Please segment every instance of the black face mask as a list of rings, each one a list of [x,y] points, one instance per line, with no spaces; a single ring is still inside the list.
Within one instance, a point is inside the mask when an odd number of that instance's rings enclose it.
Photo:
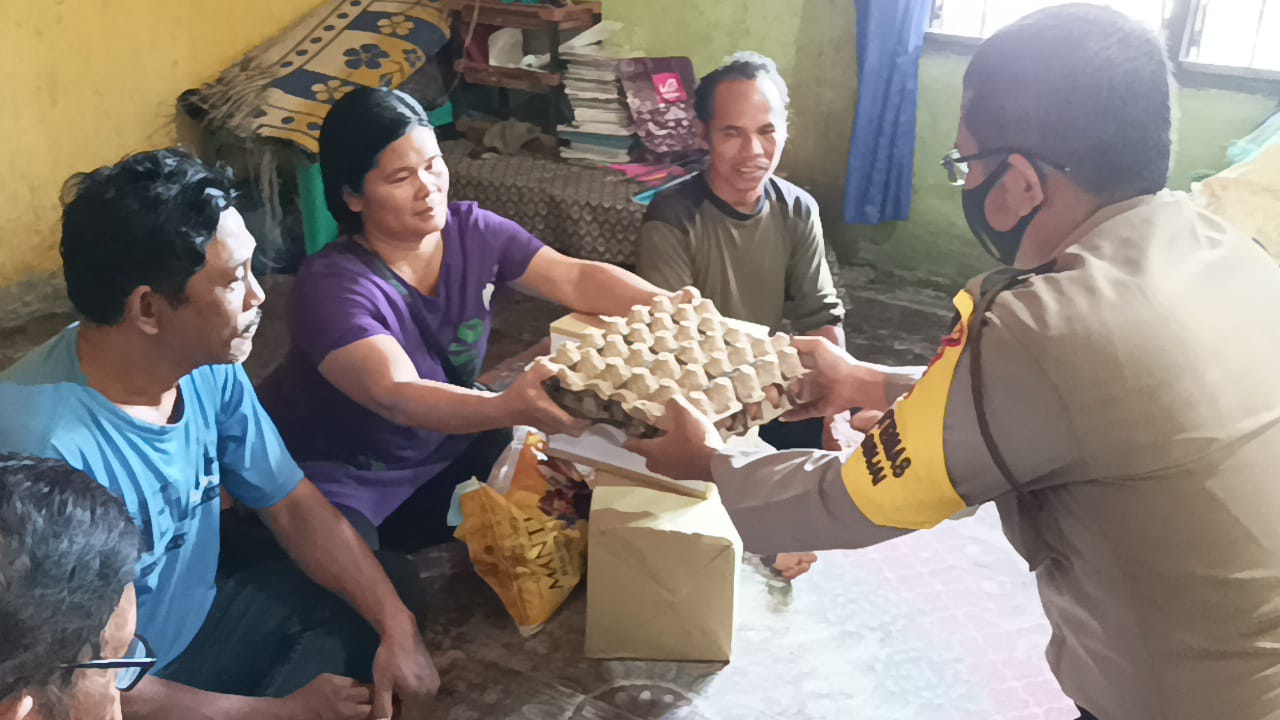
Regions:
[[[1017,256],[1025,232],[1040,210],[1043,205],[1038,205],[1012,228],[1006,231],[999,231],[993,228],[987,220],[986,203],[991,192],[1011,167],[1006,159],[991,175],[975,188],[961,191],[963,211],[970,230],[987,253],[1003,264],[1012,266]]]

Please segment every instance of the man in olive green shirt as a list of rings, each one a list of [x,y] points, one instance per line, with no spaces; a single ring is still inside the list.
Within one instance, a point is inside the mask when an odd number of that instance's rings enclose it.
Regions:
[[[843,312],[826,259],[817,202],[806,191],[774,175],[787,138],[787,88],[772,60],[754,53],[740,53],[702,79],[696,92],[695,108],[710,150],[710,169],[656,197],[646,213],[639,240],[637,271],[642,277],[665,289],[694,285],[727,316],[768,326],[771,330],[822,336],[843,347]],[[761,437],[779,449],[823,446],[822,422],[776,425],[762,429]]]

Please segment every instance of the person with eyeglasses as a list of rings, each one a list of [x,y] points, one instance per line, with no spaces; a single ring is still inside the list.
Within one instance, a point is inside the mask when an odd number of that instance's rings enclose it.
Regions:
[[[251,269],[257,244],[236,208],[231,174],[174,148],[132,154],[119,162],[74,177],[65,191],[60,249],[69,300],[82,317],[0,374],[0,450],[60,459],[87,473],[123,501],[143,540],[135,576],[138,625],[154,649],[155,669],[121,702],[128,718],[356,720],[392,718],[423,719],[440,680],[420,633],[421,586],[406,557],[374,553],[292,459],[242,366],[253,345],[265,296]],[[254,513],[248,520],[220,511],[224,487]]]
[[[675,478],[714,481],[749,551],[770,552],[864,547],[934,526],[973,505],[995,503],[1008,539],[1033,570],[1052,633],[1047,652],[1050,668],[1086,720],[1262,720],[1280,717],[1280,493],[1275,470],[1280,448],[1280,269],[1250,237],[1195,204],[1186,193],[1168,191],[1174,85],[1162,41],[1149,28],[1113,9],[1079,3],[1042,9],[994,34],[977,49],[966,72],[956,148],[942,161],[972,233],[1003,267],[976,279],[954,297],[958,321],[924,372],[868,366],[821,339],[796,339],[809,370],[795,417],[812,417],[861,406],[865,438],[848,459],[835,453],[727,451],[706,419],[679,401],[668,408],[665,435],[631,443],[654,470]]]
[[[133,689],[156,661],[147,642],[135,634],[136,600],[132,582],[140,537],[123,504],[91,478],[61,461],[0,453],[0,720],[114,720],[121,717],[119,693]]]

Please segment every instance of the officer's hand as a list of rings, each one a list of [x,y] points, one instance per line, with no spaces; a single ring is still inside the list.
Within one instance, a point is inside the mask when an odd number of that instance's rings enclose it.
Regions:
[[[711,480],[711,460],[723,447],[723,441],[710,420],[679,395],[667,402],[665,413],[656,423],[662,434],[652,439],[633,439],[624,444],[625,448],[646,458],[646,467],[653,472],[678,480]]]
[[[863,410],[852,415],[847,411],[827,419],[824,429],[824,450],[835,451],[844,454],[854,452],[863,441],[867,433],[873,430],[885,413],[878,410]]]
[[[850,427],[857,432],[864,434],[872,431],[886,413],[878,410],[867,409],[859,412],[853,415],[850,420]]]
[[[802,363],[809,371],[800,378],[795,394],[797,406],[782,418],[787,421],[794,421],[817,417],[831,417],[857,406],[871,403],[859,402],[860,396],[865,397],[870,372],[858,364],[852,356],[824,338],[812,336],[792,338],[792,344],[798,352]]]
[[[850,411],[845,411],[832,416],[825,417],[823,425],[823,450],[829,451],[846,452],[852,451],[861,441],[861,435],[854,430],[850,423]]]

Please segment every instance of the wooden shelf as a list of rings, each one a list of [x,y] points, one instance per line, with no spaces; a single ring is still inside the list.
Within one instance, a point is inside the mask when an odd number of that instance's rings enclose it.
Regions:
[[[551,93],[562,86],[562,76],[557,73],[540,72],[521,68],[498,67],[459,58],[454,65],[454,69],[461,74],[467,82],[472,84],[520,90],[538,93]]]
[[[556,28],[563,30],[581,29],[593,26],[601,13],[601,2],[581,2],[562,7],[547,5],[530,5],[518,3],[505,3],[500,0],[442,0],[441,5],[448,11],[457,14],[465,23],[469,23],[479,4],[478,24],[533,30]]]
[[[462,49],[463,58],[455,61],[454,68],[469,84],[556,95],[563,101],[564,90],[562,73],[565,67],[559,55],[562,30],[588,29],[600,21],[603,4],[599,1],[573,3],[560,7],[549,4],[508,3],[501,0],[438,0],[453,21],[464,28],[460,31],[469,35],[473,20],[477,24],[545,33],[549,42],[549,67],[555,72],[541,72],[517,68],[495,67],[486,63],[466,59],[467,48]],[[554,135],[557,106],[563,104],[554,100],[547,104],[548,118],[542,129]],[[510,114],[508,94],[500,91],[498,99],[504,113]]]

